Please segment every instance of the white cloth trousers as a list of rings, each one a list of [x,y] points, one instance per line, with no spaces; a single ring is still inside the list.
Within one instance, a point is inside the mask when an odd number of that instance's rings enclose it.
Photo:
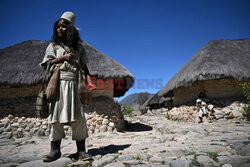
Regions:
[[[202,117],[208,113],[207,109],[205,107],[201,107],[203,108],[200,108],[198,113],[199,117]]]
[[[72,129],[72,140],[77,140],[77,141],[86,139],[88,137],[86,121],[85,117],[79,117],[75,122],[71,122],[70,125]],[[61,139],[65,137],[64,128],[64,124],[62,123],[57,122],[52,124],[51,125],[50,131],[50,135],[49,137],[50,141],[56,141]]]

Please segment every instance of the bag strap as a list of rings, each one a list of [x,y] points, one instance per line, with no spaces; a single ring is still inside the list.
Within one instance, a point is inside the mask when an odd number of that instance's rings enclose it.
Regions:
[[[47,64],[45,71],[45,77],[43,77],[42,81],[42,85],[40,89],[40,91],[45,90],[46,90],[46,88],[48,84],[49,80],[52,75],[50,72],[51,62],[52,61],[48,61]],[[54,53],[56,53],[54,43],[52,43]]]
[[[51,64],[51,61],[49,61],[48,60],[47,65],[45,72],[45,75],[42,80],[42,85],[40,89],[40,91],[45,90],[49,81],[49,79],[51,76],[50,72],[49,72]]]

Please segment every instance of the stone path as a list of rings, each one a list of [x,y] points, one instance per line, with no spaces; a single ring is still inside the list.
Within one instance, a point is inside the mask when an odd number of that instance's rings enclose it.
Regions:
[[[209,123],[204,123],[200,124],[170,121],[165,118],[164,113],[153,115],[142,115],[133,117],[127,127],[126,131],[122,132],[108,132],[93,134],[87,139],[87,149],[94,157],[94,161],[85,161],[87,162],[73,160],[68,158],[69,155],[76,152],[76,148],[75,143],[70,137],[66,137],[62,142],[61,149],[63,156],[55,162],[49,163],[44,163],[40,160],[42,156],[48,152],[50,147],[48,137],[27,137],[14,140],[0,137],[0,166],[19,166],[23,167],[48,166],[66,167],[81,166],[90,166],[99,167],[103,166],[114,167],[125,167],[129,166],[148,167],[153,166],[158,167],[165,166],[169,167],[208,166],[218,166],[228,167],[232,166],[239,167],[246,167],[250,166],[250,126],[249,122],[236,120],[220,120]]]

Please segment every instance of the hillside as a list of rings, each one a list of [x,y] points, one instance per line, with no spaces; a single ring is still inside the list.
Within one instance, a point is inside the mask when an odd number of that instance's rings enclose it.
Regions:
[[[143,105],[146,100],[154,95],[155,94],[151,94],[146,92],[141,92],[143,93],[135,93],[128,96],[123,99],[119,102],[122,106],[125,105],[133,107],[134,110],[138,110],[140,105]]]

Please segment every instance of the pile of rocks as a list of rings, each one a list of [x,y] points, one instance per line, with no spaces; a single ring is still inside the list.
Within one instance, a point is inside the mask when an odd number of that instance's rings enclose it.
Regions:
[[[163,114],[168,114],[169,119],[173,120],[177,120],[191,122],[197,122],[198,120],[198,107],[196,106],[189,106],[183,105],[179,107],[175,107],[169,110],[165,108],[160,109],[156,110],[148,110],[147,113],[152,114],[157,114],[157,112],[155,111],[161,110]],[[245,119],[245,118],[243,114],[243,107],[245,107],[248,105],[243,103],[236,101],[230,104],[225,107],[220,107],[214,106],[213,110],[214,110],[215,119],[231,119],[235,118],[240,119]]]
[[[92,103],[86,108],[84,108],[84,112],[90,115],[88,116],[87,117],[88,121],[88,125],[92,132],[95,131],[101,130],[100,128],[102,125],[102,131],[105,130],[105,129],[109,130],[112,129],[108,127],[116,128],[119,131],[124,129],[125,128],[124,123],[124,119],[123,115],[121,111],[121,106],[116,100],[115,102],[113,98],[106,96],[97,96],[99,97],[94,97]],[[106,129],[105,125],[108,125]],[[91,122],[88,120],[91,119]],[[98,121],[98,122],[95,121],[99,120]]]
[[[20,117],[15,117],[9,113],[8,117],[3,118],[0,122],[0,139],[3,138],[19,138],[37,136],[49,136],[50,130],[50,126],[47,119],[32,118]],[[121,123],[123,126],[123,120],[116,116],[109,116],[102,114],[100,115],[95,112],[91,113],[86,114],[87,121],[87,125],[89,132],[89,134],[107,132],[112,132],[117,130],[121,130]],[[70,136],[72,133],[70,126],[66,125],[64,126],[65,134],[66,136]]]
[[[96,112],[92,112],[94,113],[88,113],[86,119],[87,117],[87,123],[88,129],[90,134],[94,133],[105,132],[107,131],[110,132],[114,131],[115,129],[118,130],[122,130],[123,126],[124,126],[123,123],[124,120],[119,117],[118,117],[115,115],[111,116],[102,114],[101,115]]]
[[[181,120],[191,122],[195,122],[195,118],[196,119],[198,115],[198,111],[196,106],[188,106],[182,105],[184,106],[176,107],[173,108],[167,112],[169,115],[171,120]]]
[[[244,109],[242,108],[247,106],[247,104],[241,103],[237,101],[223,108],[216,108],[214,109],[215,113],[216,119],[220,119],[224,118],[229,119],[237,118],[241,119],[245,119],[244,114],[243,116]]]

